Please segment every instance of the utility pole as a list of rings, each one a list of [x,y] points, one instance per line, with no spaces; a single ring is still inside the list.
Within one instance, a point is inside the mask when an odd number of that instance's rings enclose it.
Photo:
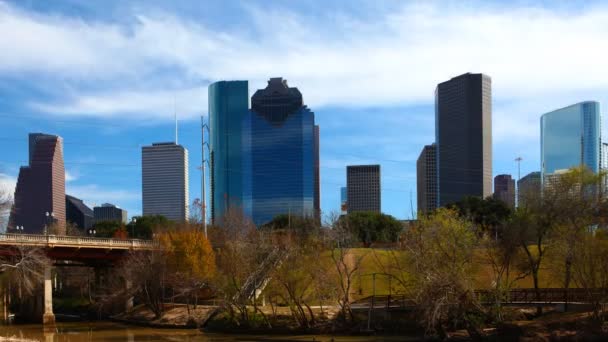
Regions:
[[[201,116],[201,121],[202,143],[202,163],[199,168],[201,171],[201,210],[203,226],[203,230],[206,238],[207,236],[207,226],[206,203],[206,168],[205,163],[209,163],[205,155],[205,147],[209,148],[209,144],[205,140],[205,129],[209,130],[209,126],[204,122],[204,116]]]
[[[518,166],[518,175],[516,187],[516,200],[517,206],[515,207],[519,207],[519,190],[520,170],[520,165],[523,158],[519,156],[514,160],[517,162]]]

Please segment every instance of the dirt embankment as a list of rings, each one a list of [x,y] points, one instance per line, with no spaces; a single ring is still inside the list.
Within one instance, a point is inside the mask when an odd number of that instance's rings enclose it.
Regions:
[[[159,318],[155,318],[152,311],[142,305],[136,307],[128,313],[124,313],[111,317],[113,320],[125,323],[160,328],[198,328],[206,321],[211,313],[217,307],[213,306],[206,306],[198,305],[195,310],[191,305],[188,311],[187,305],[182,304],[166,304],[165,311],[163,315]]]

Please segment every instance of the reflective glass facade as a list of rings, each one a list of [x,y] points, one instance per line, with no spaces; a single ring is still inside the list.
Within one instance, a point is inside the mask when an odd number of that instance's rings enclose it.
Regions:
[[[310,216],[315,214],[315,197],[317,190],[315,171],[318,158],[317,140],[315,134],[314,113],[303,104],[302,96],[297,88],[289,88],[286,82],[280,78],[271,78],[266,89],[258,90],[251,99],[252,108],[249,117],[243,124],[243,197],[245,214],[251,217],[256,225],[264,224],[279,214]]]
[[[228,207],[241,207],[243,195],[242,146],[243,124],[249,116],[248,105],[248,81],[220,81],[210,85],[208,89],[210,138],[209,137],[211,176],[211,216],[214,223],[225,214]]]
[[[541,118],[541,181],[544,181],[547,176],[562,170],[584,165],[594,172],[599,172],[601,157],[601,131],[599,102],[589,101],[576,104],[544,114]]]

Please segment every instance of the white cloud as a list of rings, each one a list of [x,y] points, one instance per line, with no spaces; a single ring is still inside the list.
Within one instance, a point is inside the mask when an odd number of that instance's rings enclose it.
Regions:
[[[40,110],[62,115],[115,116],[127,113],[137,117],[158,118],[173,116],[173,88],[177,91],[184,117],[193,118],[206,110],[206,89],[182,85],[194,80],[249,79],[251,91],[264,86],[268,77],[283,76],[302,91],[306,101],[314,110],[326,105],[357,106],[431,104],[436,84],[464,72],[483,72],[492,76],[495,99],[502,103],[533,103],[542,98],[548,103],[566,94],[590,90],[599,93],[608,91],[608,64],[604,62],[608,52],[608,7],[599,5],[585,7],[577,11],[562,11],[539,8],[505,6],[501,8],[467,5],[407,4],[399,10],[365,21],[339,13],[315,18],[283,10],[266,11],[253,7],[248,8],[252,24],[249,31],[242,34],[212,30],[203,23],[177,17],[170,13],[136,13],[139,22],[132,27],[47,15],[33,15],[0,2],[0,32],[20,32],[0,35],[0,73],[42,73],[55,76],[63,82],[71,83],[101,81],[120,84],[120,88],[101,91],[75,91],[57,102],[43,103],[36,101],[31,105]],[[508,112],[509,106],[496,105],[495,135],[501,140],[508,135],[530,139],[534,135],[526,130],[512,130],[520,122],[528,122],[531,110]],[[183,81],[181,86],[161,84],[156,71],[164,68],[175,68],[173,77]],[[154,88],[142,88],[141,84],[154,84]]]
[[[75,171],[68,171],[66,168],[65,173],[65,181],[66,183],[74,181],[78,179],[79,177],[79,173]]]
[[[104,187],[103,188],[95,184],[79,185],[72,185],[68,184],[66,191],[67,194],[71,195],[83,200],[88,205],[92,207],[96,205],[100,205],[104,203],[111,203],[121,207],[126,202],[140,200],[141,198],[140,194],[133,192],[124,190],[112,189]]]
[[[17,179],[6,174],[0,173],[0,196],[4,195],[9,197],[12,198],[15,190],[16,183]]]

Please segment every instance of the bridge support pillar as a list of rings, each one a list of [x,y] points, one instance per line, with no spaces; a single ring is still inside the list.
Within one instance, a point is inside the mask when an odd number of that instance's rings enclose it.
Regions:
[[[53,312],[53,304],[52,291],[53,287],[51,273],[52,275],[52,265],[45,265],[44,274],[44,304],[43,325],[55,325],[55,316]]]
[[[128,312],[132,310],[133,308],[133,296],[131,296],[130,289],[132,285],[131,281],[127,280],[125,280],[125,289],[127,294],[127,298],[125,302],[125,312]]]

